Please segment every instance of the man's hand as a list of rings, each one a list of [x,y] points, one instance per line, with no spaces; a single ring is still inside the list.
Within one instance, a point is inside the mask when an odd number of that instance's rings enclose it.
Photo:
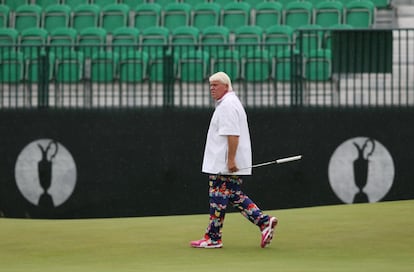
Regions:
[[[236,153],[239,141],[239,136],[228,135],[228,145],[227,164],[228,170],[231,172],[236,172],[239,170],[237,166],[235,161]]]
[[[229,171],[232,172],[237,172],[239,170],[235,162],[236,161],[228,161],[227,166]]]

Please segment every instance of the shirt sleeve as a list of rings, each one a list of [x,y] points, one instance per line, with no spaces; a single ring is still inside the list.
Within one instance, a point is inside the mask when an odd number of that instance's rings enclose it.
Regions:
[[[219,135],[227,136],[228,135],[240,136],[240,117],[236,107],[232,107],[232,105],[222,105],[225,106],[220,109],[219,122],[218,121],[219,130],[218,128]]]

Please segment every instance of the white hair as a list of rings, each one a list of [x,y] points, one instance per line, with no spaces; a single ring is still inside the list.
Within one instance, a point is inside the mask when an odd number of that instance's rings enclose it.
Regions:
[[[222,72],[218,72],[210,76],[209,81],[209,82],[214,81],[218,81],[224,84],[228,85],[229,91],[233,91],[231,80],[229,76],[226,73]]]

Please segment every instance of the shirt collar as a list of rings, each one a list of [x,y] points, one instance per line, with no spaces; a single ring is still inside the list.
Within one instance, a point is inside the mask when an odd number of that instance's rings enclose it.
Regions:
[[[234,91],[229,90],[229,91],[226,92],[220,99],[216,101],[216,107],[227,97],[231,95],[234,95]]]

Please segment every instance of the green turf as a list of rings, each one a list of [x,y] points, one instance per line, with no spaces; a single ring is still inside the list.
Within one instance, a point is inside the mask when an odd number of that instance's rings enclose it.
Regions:
[[[220,249],[194,249],[189,247],[189,240],[201,238],[208,221],[207,215],[132,218],[81,220],[56,220],[0,219],[0,271],[11,272],[17,271],[32,272],[84,272],[163,271],[175,272],[180,271],[280,271],[284,272],[297,271],[361,271],[365,272],[382,271],[414,271],[414,201],[397,201],[372,204],[344,205],[274,211],[268,212],[279,217],[280,223],[277,229],[277,235],[270,247],[261,250],[258,229],[237,213],[229,213],[226,218],[223,234],[224,247]]]

